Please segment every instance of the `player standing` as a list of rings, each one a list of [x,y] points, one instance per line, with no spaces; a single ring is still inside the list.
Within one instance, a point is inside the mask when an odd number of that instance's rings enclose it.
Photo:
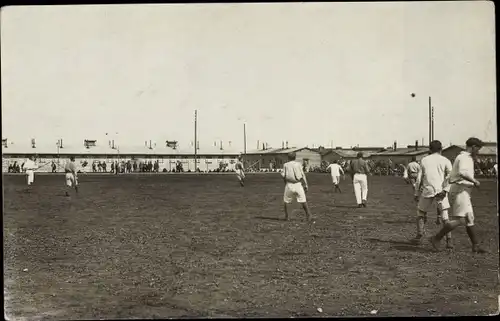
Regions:
[[[34,160],[34,158],[33,156],[29,156],[28,160],[24,163],[24,167],[26,171],[27,179],[27,185],[30,186],[34,183],[34,172],[37,168],[37,166]]]
[[[441,155],[442,145],[440,141],[436,140],[430,143],[429,148],[431,154],[423,158],[421,162],[415,183],[415,197],[418,201],[417,210],[417,235],[415,239],[416,243],[421,243],[424,233],[424,227],[427,220],[427,214],[436,204],[442,221],[446,224],[449,220],[448,211],[450,207],[449,201],[447,195],[450,187],[448,182],[452,169],[452,164],[447,158]],[[446,233],[447,248],[452,249],[451,233]]]
[[[295,199],[301,204],[306,214],[307,219],[310,223],[313,220],[308,206],[305,193],[308,189],[308,185],[305,174],[302,167],[300,163],[296,161],[296,154],[291,152],[288,156],[288,162],[283,165],[283,169],[282,176],[284,180],[285,184],[284,199],[284,205],[285,219],[289,221],[289,216],[288,205],[291,204],[292,200]]]
[[[350,171],[353,181],[354,188],[356,200],[359,208],[364,207],[366,208],[368,189],[367,178],[367,174],[369,174],[370,170],[367,163],[363,158],[363,153],[358,151],[357,159],[351,161],[350,166]]]
[[[451,205],[453,220],[448,221],[436,235],[430,238],[430,242],[435,249],[439,251],[439,245],[442,238],[448,233],[460,226],[465,225],[467,233],[472,243],[472,251],[478,253],[487,253],[479,244],[477,232],[475,228],[473,208],[471,201],[471,195],[473,187],[480,187],[480,182],[474,178],[474,159],[483,145],[483,142],[477,138],[471,137],[466,142],[466,150],[461,152],[454,161],[450,177],[450,185],[449,198]]]
[[[69,197],[69,191],[73,186],[77,194],[78,190],[78,181],[76,167],[75,160],[74,156],[71,156],[69,161],[66,163],[65,168],[65,176],[67,189],[65,195]]]
[[[242,155],[238,156],[238,159],[235,166],[235,169],[237,177],[242,188],[243,186],[244,188],[244,178],[245,180],[244,168],[242,162]]]
[[[334,193],[338,190],[341,194],[341,190],[339,186],[340,179],[340,175],[344,175],[345,174],[341,166],[339,165],[337,160],[334,160],[332,164],[331,164],[327,167],[327,171],[330,170],[331,175],[333,184],[334,186]]]

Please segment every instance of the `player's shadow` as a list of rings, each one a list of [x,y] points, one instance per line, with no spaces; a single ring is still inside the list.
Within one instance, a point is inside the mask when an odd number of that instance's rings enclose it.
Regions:
[[[258,216],[254,218],[257,219],[266,220],[275,221],[286,221],[285,218],[275,217],[268,217]],[[293,220],[292,218],[291,220]]]
[[[407,220],[402,219],[402,220],[386,221],[384,221],[384,223],[389,224],[410,224],[414,223],[414,221],[412,220],[405,219]]]
[[[428,253],[433,252],[433,250],[429,248],[425,248],[426,244],[419,244],[409,241],[402,241],[384,240],[373,238],[367,238],[365,240],[371,243],[388,243],[392,249],[405,252],[411,252]]]
[[[356,205],[341,205],[333,204],[332,207],[335,208],[345,208],[356,209],[359,207]]]

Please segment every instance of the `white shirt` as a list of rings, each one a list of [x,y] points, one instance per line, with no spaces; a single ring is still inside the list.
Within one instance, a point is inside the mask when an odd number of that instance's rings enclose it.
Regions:
[[[290,161],[286,163],[285,163],[283,167],[283,170],[282,177],[285,178],[288,183],[298,183],[303,178],[305,178],[305,174],[303,172],[302,166],[299,162],[295,161]]]
[[[499,173],[497,171],[497,164],[496,164],[493,166],[495,174]]]
[[[474,179],[474,162],[471,154],[463,150],[455,159],[450,177],[450,183],[453,184],[472,186],[474,185],[473,183],[468,181],[461,178],[459,174],[463,174],[468,173]]]
[[[452,165],[450,160],[438,153],[434,153],[423,158],[421,161],[420,171],[418,173],[416,185],[418,187],[415,192],[417,193],[421,190],[421,196],[428,198],[433,197],[444,190],[449,190],[449,184],[448,180],[452,171]]]
[[[335,163],[331,164],[326,169],[331,171],[331,176],[340,176],[340,174],[344,175],[344,172],[341,166]]]
[[[409,162],[407,170],[408,170],[408,174],[418,174],[416,173],[420,172],[421,166],[416,162]]]
[[[35,162],[29,159],[25,162],[24,167],[24,169],[27,170],[32,170],[36,169],[36,166]]]

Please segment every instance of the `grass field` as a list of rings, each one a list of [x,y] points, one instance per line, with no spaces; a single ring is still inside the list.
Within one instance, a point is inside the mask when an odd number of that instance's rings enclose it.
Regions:
[[[289,222],[282,221],[282,202],[283,184],[278,174],[249,174],[246,188],[240,188],[234,175],[80,175],[80,194],[69,198],[64,197],[64,179],[61,175],[38,175],[31,191],[26,191],[25,176],[4,175],[4,242],[6,310],[9,317],[20,320],[99,318],[238,317],[359,316],[370,315],[370,311],[377,310],[377,316],[482,315],[497,313],[499,304],[497,186],[496,180],[484,181],[473,197],[477,225],[489,254],[473,254],[465,230],[461,227],[454,233],[455,251],[435,253],[427,243],[417,247],[408,241],[415,236],[415,207],[410,186],[396,177],[369,177],[369,206],[365,209],[356,209],[351,182],[342,180],[343,194],[333,194],[328,174],[310,174],[308,200],[317,223],[308,225],[299,206],[295,205]],[[427,226],[429,234],[437,230],[432,212]]]

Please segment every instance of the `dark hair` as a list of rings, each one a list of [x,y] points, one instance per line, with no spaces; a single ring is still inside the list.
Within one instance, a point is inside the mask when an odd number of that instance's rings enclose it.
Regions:
[[[429,148],[432,153],[440,152],[442,149],[442,143],[438,140],[434,140],[429,144]]]
[[[467,139],[466,143],[466,147],[471,147],[475,146],[480,148],[483,147],[483,142],[479,139],[474,137],[470,137],[472,138]]]
[[[292,152],[288,154],[288,159],[291,161],[296,159],[296,154]]]
[[[411,162],[416,162],[417,160],[416,156],[412,156],[411,160],[413,161]]]
[[[71,161],[74,161],[75,159],[74,155],[73,157],[72,155],[70,158]]]
[[[363,157],[363,153],[362,152],[358,152],[357,154],[357,158],[362,158]]]
[[[338,163],[338,160],[333,160],[333,163],[336,164]]]

